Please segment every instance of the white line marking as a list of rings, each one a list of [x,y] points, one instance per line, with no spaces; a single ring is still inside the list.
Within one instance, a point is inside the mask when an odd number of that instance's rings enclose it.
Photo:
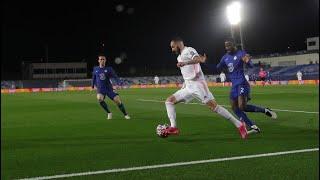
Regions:
[[[213,159],[203,160],[193,161],[183,162],[173,163],[154,165],[146,166],[134,167],[126,168],[112,169],[96,171],[83,172],[79,173],[64,174],[58,175],[49,176],[37,177],[28,178],[20,179],[21,180],[39,180],[52,179],[63,178],[79,176],[84,176],[102,174],[112,173],[123,172],[141,170],[152,169],[168,167],[172,167],[189,165],[200,164],[217,162],[228,161],[244,159],[248,159],[262,157],[276,156],[290,154],[319,151],[319,148],[313,148],[311,149],[294,150],[270,153],[257,154],[253,155],[249,155],[230,157]]]
[[[263,95],[278,94],[288,94],[288,92],[274,92],[270,93],[272,92],[269,93],[265,92],[267,93],[263,93],[255,92],[257,93],[252,93],[253,97],[255,95]],[[230,95],[228,95],[213,95],[216,97],[226,97]],[[289,92],[292,94],[301,94],[298,92]],[[306,93],[315,93],[313,92],[303,92]]]
[[[272,110],[277,111],[290,112],[303,113],[315,114],[319,114],[319,112],[315,112],[303,111],[289,110],[277,109],[273,109],[272,107]]]
[[[276,111],[291,112],[300,113],[315,114],[319,114],[319,112],[302,111],[292,110],[276,109],[274,109],[272,108],[272,110]],[[155,100],[141,99],[137,99],[138,101],[149,102],[159,102],[163,103],[166,101]],[[200,105],[204,105],[206,104],[198,103],[185,103],[181,102],[184,104]],[[229,105],[220,105],[226,107],[232,107]]]

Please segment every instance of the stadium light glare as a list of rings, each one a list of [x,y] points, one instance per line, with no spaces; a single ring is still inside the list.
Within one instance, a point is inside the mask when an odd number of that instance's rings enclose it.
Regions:
[[[241,7],[241,6],[240,2],[235,1],[237,2],[232,2],[231,4],[227,6],[227,16],[228,20],[231,25],[236,25],[240,23],[241,19],[240,13]]]

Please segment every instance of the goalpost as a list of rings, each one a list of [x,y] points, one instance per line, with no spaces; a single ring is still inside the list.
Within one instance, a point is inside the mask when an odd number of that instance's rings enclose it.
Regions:
[[[68,80],[63,80],[62,84],[63,88],[72,87],[90,87],[92,82],[92,79],[66,79]]]
[[[91,87],[92,83],[92,79],[65,79],[67,80],[63,80],[62,85],[63,88],[72,87]],[[115,83],[112,78],[111,83],[111,84],[115,84]],[[125,85],[124,83],[123,85]]]

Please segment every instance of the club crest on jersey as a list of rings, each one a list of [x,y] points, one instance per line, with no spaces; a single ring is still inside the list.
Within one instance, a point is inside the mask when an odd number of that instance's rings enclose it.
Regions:
[[[105,73],[107,73],[107,70],[104,70]]]
[[[235,57],[232,59],[237,60],[237,56],[233,56]]]

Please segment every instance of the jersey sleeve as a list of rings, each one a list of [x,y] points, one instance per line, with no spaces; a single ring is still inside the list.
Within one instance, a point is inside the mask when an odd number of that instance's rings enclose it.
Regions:
[[[216,66],[217,69],[220,70],[221,70],[226,67],[226,65],[224,61],[225,56],[223,56],[220,61]]]
[[[92,82],[91,85],[93,89],[96,84],[96,79],[95,72],[95,68],[93,68],[92,77]]]
[[[191,47],[189,47],[189,51],[191,58],[192,59],[197,56],[199,56],[198,52],[193,48]]]

